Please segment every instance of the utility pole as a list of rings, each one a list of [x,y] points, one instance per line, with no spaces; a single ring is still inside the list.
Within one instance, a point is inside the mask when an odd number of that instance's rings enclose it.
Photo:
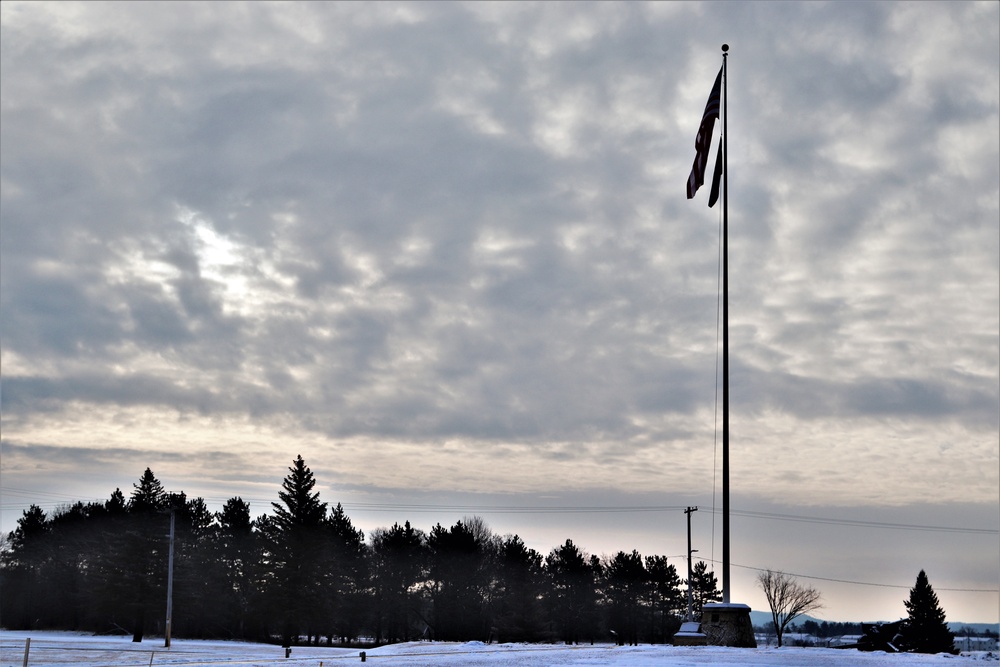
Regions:
[[[697,511],[698,507],[688,507],[683,511],[687,516],[687,616],[687,621],[693,621],[693,608],[692,585],[693,570],[692,569],[692,553],[698,550],[692,550],[691,531],[691,514]]]
[[[169,648],[171,644],[172,604],[173,570],[175,527],[175,509],[171,506],[170,515],[170,521],[168,567],[167,592],[166,620],[165,625],[165,648]]]

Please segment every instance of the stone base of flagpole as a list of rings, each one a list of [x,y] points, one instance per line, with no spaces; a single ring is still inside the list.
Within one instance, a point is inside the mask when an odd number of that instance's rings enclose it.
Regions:
[[[750,616],[751,609],[748,605],[736,603],[705,603],[703,607],[703,612],[701,624],[701,632],[705,634],[709,645],[720,646],[750,648],[756,648],[757,645]]]

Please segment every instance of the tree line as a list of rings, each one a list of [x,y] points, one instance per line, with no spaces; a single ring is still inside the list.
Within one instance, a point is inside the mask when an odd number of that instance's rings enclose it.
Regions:
[[[164,632],[171,514],[175,523],[171,634],[190,638],[231,638],[317,644],[386,643],[424,638],[446,640],[668,643],[686,611],[688,586],[697,616],[704,603],[721,599],[715,574],[699,561],[689,582],[681,579],[666,557],[622,551],[604,558],[588,554],[569,539],[543,556],[514,535],[495,535],[480,517],[465,518],[448,527],[437,524],[427,533],[406,522],[364,533],[355,527],[340,504],[330,509],[315,490],[315,476],[299,455],[289,468],[271,513],[252,518],[249,505],[239,497],[230,498],[218,513],[209,511],[203,499],[167,492],[148,467],[127,497],[117,488],[106,502],[77,503],[56,510],[50,518],[35,504],[25,511],[0,553],[0,619],[8,629],[55,629],[127,633],[140,642],[145,634]]]

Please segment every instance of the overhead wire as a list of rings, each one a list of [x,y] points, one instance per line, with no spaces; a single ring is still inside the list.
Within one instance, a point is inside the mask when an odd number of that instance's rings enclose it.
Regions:
[[[630,505],[614,506],[604,505],[582,506],[514,505],[468,505],[462,504],[343,502],[343,509],[359,512],[390,512],[489,514],[601,514],[671,512],[684,511],[685,505]],[[745,510],[731,510],[732,515],[755,519],[850,527],[989,535],[1000,535],[1000,529],[904,523]],[[78,501],[54,500],[65,497],[59,494],[41,491],[37,492],[9,487],[0,487],[0,495],[44,496],[53,500],[25,504],[0,504],[0,509],[7,510],[28,509],[32,504],[44,509],[57,509],[71,505]],[[244,501],[270,505],[272,501],[267,499],[242,497]],[[206,502],[223,503],[230,498],[212,497],[202,497]],[[714,514],[720,511],[713,507],[710,511]]]
[[[873,583],[811,575],[792,573],[782,571],[782,573],[792,577],[815,580],[854,585],[899,589],[910,589],[911,587],[906,585]],[[934,587],[937,591],[960,592],[987,593],[999,593],[998,589],[943,588],[944,587]],[[761,572],[765,572],[769,569],[733,563],[732,565],[739,568]],[[720,561],[711,560],[714,565]]]
[[[608,506],[467,505],[451,504],[380,503],[341,503],[345,510],[360,512],[400,512],[486,514],[569,514],[674,512],[683,511],[685,506],[659,505]],[[999,535],[1000,530],[968,527],[910,524],[742,510],[731,511],[731,514],[755,519],[843,526],[853,528],[868,528],[930,532],[963,533],[977,535]],[[799,578],[863,586],[900,589],[909,589],[906,585],[876,583],[792,573],[784,573]],[[2,495],[40,496],[53,499],[64,497],[57,493],[19,489],[11,487],[0,487]],[[43,509],[57,509],[69,506],[71,502],[51,500],[50,502],[31,503]],[[981,593],[997,593],[997,589],[937,588],[941,591]],[[735,567],[761,572],[767,569],[747,565],[732,563]],[[30,505],[0,505],[2,510],[27,509]],[[272,502],[259,498],[242,498],[247,502],[268,503]],[[213,498],[202,498],[209,502],[223,502],[229,499]],[[704,560],[713,563],[719,563],[713,556]],[[713,506],[712,511],[713,517],[719,511]]]

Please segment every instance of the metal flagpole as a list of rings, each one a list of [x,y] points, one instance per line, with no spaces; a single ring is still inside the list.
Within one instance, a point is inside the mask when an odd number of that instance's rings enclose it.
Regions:
[[[723,64],[715,80],[696,140],[696,158],[688,181],[687,192],[689,200],[703,181],[704,169],[709,141],[705,139],[713,131],[714,121],[722,117],[722,136],[718,144],[718,154],[709,205],[713,207],[719,196],[719,184],[722,191],[722,270],[723,386],[722,409],[723,413],[722,436],[722,603],[704,603],[701,628],[709,644],[738,647],[756,647],[749,606],[732,602],[731,594],[730,529],[730,426],[728,252],[728,44],[722,44]],[[690,637],[679,632],[678,636],[686,640]]]
[[[728,232],[728,44],[722,44],[723,64],[717,79],[718,89],[713,85],[712,102],[719,94],[719,110],[722,120],[722,136],[720,141],[715,176],[721,177],[722,213],[722,272],[723,383],[722,486],[722,539],[722,603],[706,603],[703,608],[702,631],[707,637],[708,644],[738,647],[756,647],[749,606],[731,602],[730,522],[730,398],[729,363]],[[696,142],[700,159],[703,142]],[[713,193],[718,194],[713,176]],[[710,197],[709,203],[714,205],[715,199]],[[692,171],[695,176],[700,172]]]
[[[723,558],[723,604],[730,604],[730,517],[729,494],[729,352],[728,319],[728,176],[727,115],[728,97],[727,86],[728,82],[727,69],[728,45],[723,43],[723,91],[722,114],[723,181],[722,185],[723,213],[723,443],[722,484],[723,506],[723,538],[722,542]]]

